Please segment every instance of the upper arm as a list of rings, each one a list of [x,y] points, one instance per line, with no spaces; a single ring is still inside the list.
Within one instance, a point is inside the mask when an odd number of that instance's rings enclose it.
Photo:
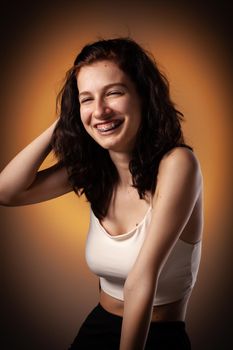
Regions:
[[[193,152],[185,148],[177,147],[166,154],[160,162],[157,180],[157,194],[153,199],[152,217],[145,240],[134,265],[128,276],[125,286],[131,288],[139,279],[148,277],[154,283],[164,263],[176,241],[179,237],[191,214],[201,189],[202,185],[202,176],[199,162]]]
[[[68,180],[68,174],[66,168],[57,163],[50,167],[37,172],[35,179],[29,188],[21,193],[10,199],[8,203],[5,203],[6,206],[17,206],[37,203],[49,200],[62,195],[69,192],[73,190]]]

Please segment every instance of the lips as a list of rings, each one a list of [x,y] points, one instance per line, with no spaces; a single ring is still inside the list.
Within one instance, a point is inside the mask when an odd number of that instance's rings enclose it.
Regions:
[[[97,129],[98,130],[104,132],[115,129],[116,128],[121,124],[123,123],[123,120],[117,119],[115,120],[109,120],[109,121],[96,124],[95,126]]]

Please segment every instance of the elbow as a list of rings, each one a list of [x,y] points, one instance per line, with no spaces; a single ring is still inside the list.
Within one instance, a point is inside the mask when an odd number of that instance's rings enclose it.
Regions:
[[[11,195],[9,186],[7,186],[1,178],[0,183],[0,206],[11,206],[12,199],[12,195]]]
[[[157,269],[153,264],[153,268],[145,268],[140,266],[138,269],[138,265],[130,271],[126,279],[124,286],[124,291],[129,292],[141,287],[145,288],[146,289],[153,289],[157,282],[159,275],[159,270],[160,272],[159,266]]]
[[[6,196],[1,196],[1,193],[0,196],[0,206],[3,206],[8,207],[13,206],[12,201],[8,198],[4,197]]]
[[[7,198],[7,197],[0,189],[0,205],[3,206],[8,206],[9,204],[9,198]]]
[[[24,202],[25,192],[15,188],[17,186],[9,185],[11,184],[6,184],[6,181],[2,181],[2,178],[0,181],[0,206],[11,207],[23,205]]]
[[[0,206],[10,207],[17,206],[16,201],[13,196],[10,195],[10,194],[0,190]]]
[[[123,293],[124,291],[124,297],[125,299],[129,298],[130,299],[132,297],[142,299],[148,299],[153,300],[156,289],[156,281],[158,280],[153,277],[149,276],[143,276],[143,277],[137,280],[138,281],[134,280],[127,279],[125,283]]]

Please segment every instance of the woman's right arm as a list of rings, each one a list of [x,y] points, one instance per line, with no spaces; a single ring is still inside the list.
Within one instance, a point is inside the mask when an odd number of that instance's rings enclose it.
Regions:
[[[44,170],[38,171],[39,168],[52,149],[50,143],[53,132],[57,122],[57,119],[53,124],[15,156],[0,173],[0,205],[9,206],[17,206],[37,203],[51,199],[72,191],[72,188],[68,181],[68,175],[65,167],[58,164],[58,163]]]

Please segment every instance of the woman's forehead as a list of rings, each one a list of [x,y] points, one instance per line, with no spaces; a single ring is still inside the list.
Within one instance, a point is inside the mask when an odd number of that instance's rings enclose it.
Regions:
[[[127,75],[122,71],[116,63],[112,61],[105,60],[103,61],[98,61],[88,65],[81,67],[77,75],[77,83],[79,91],[89,89],[95,87],[102,87],[103,85],[118,84],[122,83],[123,84],[130,84],[129,79]]]
[[[111,74],[111,72],[118,73],[118,74],[123,73],[124,75],[124,73],[120,68],[117,63],[114,62],[110,60],[99,60],[92,63],[83,65],[79,69],[77,73],[77,78],[84,75],[98,74],[99,73]]]

